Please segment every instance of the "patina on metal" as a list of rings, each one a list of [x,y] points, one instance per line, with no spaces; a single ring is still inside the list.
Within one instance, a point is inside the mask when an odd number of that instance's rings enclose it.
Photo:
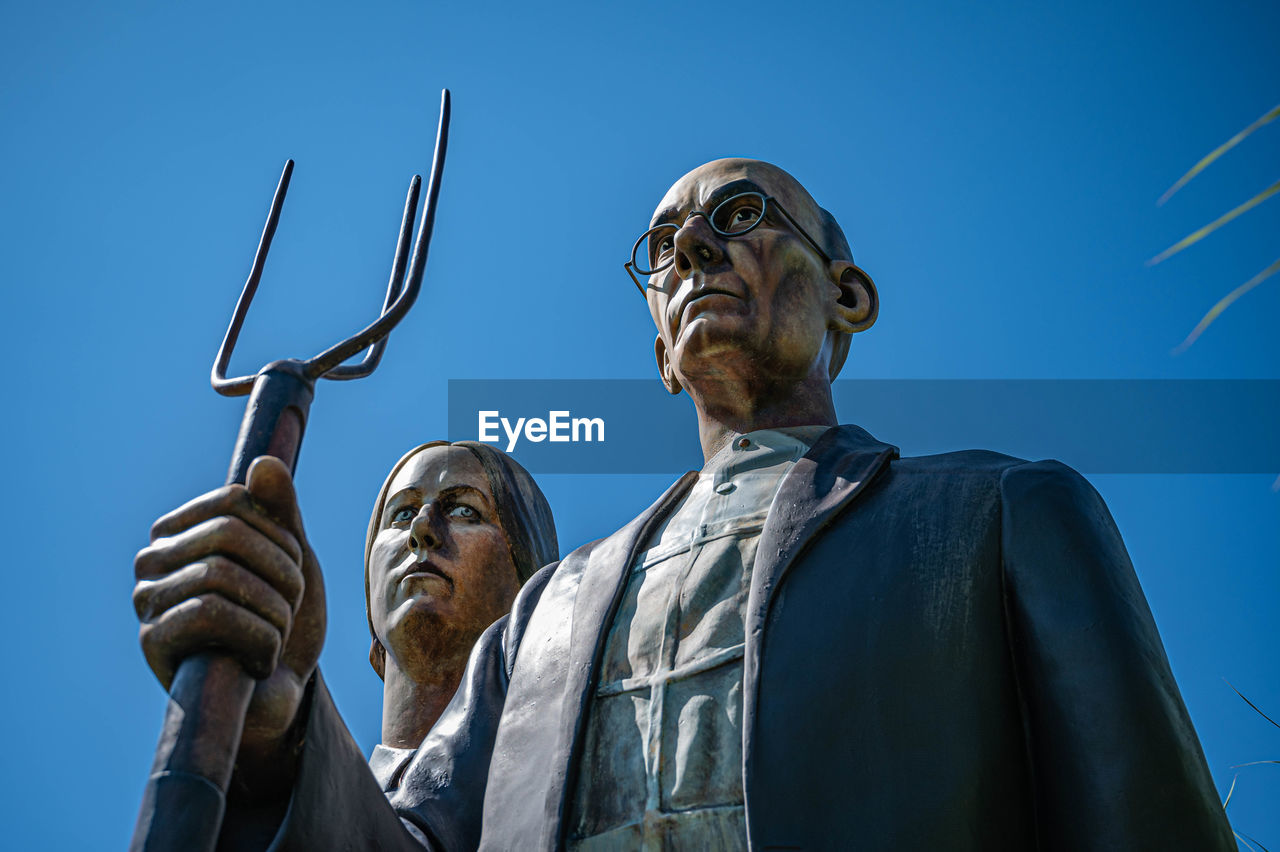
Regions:
[[[273,455],[294,471],[317,379],[348,380],[369,376],[378,365],[390,333],[409,311],[418,296],[425,268],[447,148],[450,108],[450,93],[444,89],[427,199],[405,276],[422,179],[415,174],[408,191],[390,279],[380,316],[361,331],[307,360],[285,359],[271,362],[255,374],[227,379],[226,370],[261,277],[292,174],[293,160],[287,161],[275,192],[254,261],[213,366],[211,382],[217,392],[226,396],[249,396],[226,482],[245,484],[250,464],[261,455]],[[225,807],[225,798],[255,681],[232,657],[206,652],[184,659],[174,677],[162,730],[131,846],[132,850],[213,850]],[[368,350],[359,364],[342,365],[363,350]]]

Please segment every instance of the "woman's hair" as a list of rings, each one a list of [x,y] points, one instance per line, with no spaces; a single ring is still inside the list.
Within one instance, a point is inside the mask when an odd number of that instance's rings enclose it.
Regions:
[[[364,580],[367,618],[371,636],[377,641],[371,618],[369,564],[373,543],[379,530],[381,517],[392,481],[403,466],[418,453],[433,447],[458,447],[470,451],[481,464],[485,472],[496,509],[499,523],[507,539],[518,580],[521,585],[541,568],[559,558],[558,542],[552,512],[544,495],[528,471],[503,451],[486,444],[472,441],[433,441],[416,447],[403,455],[390,471],[378,494],[368,528],[364,562]]]

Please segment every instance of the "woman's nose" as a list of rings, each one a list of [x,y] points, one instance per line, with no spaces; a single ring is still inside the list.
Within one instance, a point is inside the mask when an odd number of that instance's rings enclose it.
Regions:
[[[687,278],[695,272],[706,269],[722,260],[724,253],[716,234],[711,228],[705,214],[696,213],[691,215],[677,232],[674,239],[675,254],[674,263],[677,274],[682,278]]]
[[[436,510],[434,503],[427,503],[418,512],[410,524],[409,548],[417,555],[421,556],[428,552],[439,548],[442,540],[442,534],[440,529],[439,514]]]

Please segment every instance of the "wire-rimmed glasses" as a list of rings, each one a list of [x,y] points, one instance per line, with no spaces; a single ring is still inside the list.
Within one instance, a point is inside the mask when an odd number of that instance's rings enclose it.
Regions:
[[[702,211],[693,211],[688,216],[703,215],[713,231],[723,238],[740,237],[752,231],[764,221],[772,205],[813,248],[826,263],[832,263],[831,259],[821,247],[786,210],[776,198],[755,191],[737,194],[721,202],[708,214]],[[646,288],[637,276],[649,276],[670,268],[675,260],[675,236],[681,226],[674,223],[664,223],[645,231],[634,244],[630,260],[624,267],[643,296]]]

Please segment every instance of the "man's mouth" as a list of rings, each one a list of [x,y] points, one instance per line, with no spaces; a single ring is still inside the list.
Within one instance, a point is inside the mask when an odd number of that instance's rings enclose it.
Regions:
[[[672,332],[677,333],[688,309],[692,304],[707,297],[714,296],[727,296],[737,299],[742,299],[742,296],[726,288],[714,286],[701,286],[693,289],[677,303],[676,310],[672,312]]]

